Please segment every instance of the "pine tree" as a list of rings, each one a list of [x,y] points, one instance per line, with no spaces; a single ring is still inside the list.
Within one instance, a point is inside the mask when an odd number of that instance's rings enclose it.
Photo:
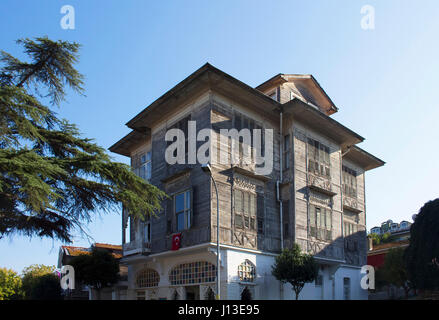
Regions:
[[[65,101],[67,87],[78,93],[83,94],[83,76],[73,67],[78,61],[79,44],[63,41],[53,41],[45,37],[40,38],[18,40],[17,44],[24,46],[24,51],[30,58],[30,62],[24,62],[3,51],[0,52],[0,210],[0,238],[6,235],[19,234],[44,237],[56,238],[67,242],[71,242],[73,232],[83,229],[84,224],[91,221],[97,209],[106,212],[119,209],[121,202],[134,218],[143,219],[158,212],[161,208],[160,203],[166,195],[161,191],[135,175],[126,164],[113,162],[104,149],[96,144],[91,139],[83,138],[75,125],[64,119],[59,119],[52,109]]]

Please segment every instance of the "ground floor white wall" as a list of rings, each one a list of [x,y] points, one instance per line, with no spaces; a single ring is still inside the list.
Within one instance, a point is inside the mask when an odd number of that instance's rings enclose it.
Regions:
[[[290,284],[283,285],[272,276],[271,272],[274,261],[275,255],[267,253],[252,251],[231,247],[222,247],[220,256],[221,299],[234,300],[241,300],[241,294],[245,287],[250,291],[253,299],[266,300],[294,300],[295,296]],[[179,264],[200,261],[206,261],[216,266],[216,249],[213,244],[203,247],[199,247],[192,250],[169,252],[163,255],[145,256],[131,261],[127,258],[128,270],[128,289],[126,295],[122,296],[132,300],[139,298],[139,291],[141,299],[172,299],[177,291],[179,299],[185,299],[187,285],[172,285],[169,280],[169,272]],[[298,299],[315,300],[330,300],[334,299],[341,300],[346,298],[354,300],[367,299],[368,295],[367,290],[363,290],[360,285],[361,277],[360,268],[329,262],[319,261],[322,284],[317,286],[315,282],[306,284]],[[136,275],[144,268],[152,269],[158,272],[160,279],[157,287],[151,288],[138,288],[136,284]],[[238,266],[246,260],[250,261],[256,267],[256,276],[253,282],[242,282],[238,276]],[[192,288],[196,285],[201,300],[205,299],[207,291],[212,290],[216,295],[216,282],[189,284]]]

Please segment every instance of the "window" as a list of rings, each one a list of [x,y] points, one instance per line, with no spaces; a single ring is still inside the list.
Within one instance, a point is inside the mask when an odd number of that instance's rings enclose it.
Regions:
[[[275,90],[269,93],[268,92],[268,96],[274,100],[278,101],[277,100],[277,89],[275,89]]]
[[[135,156],[133,163],[134,173],[140,177],[144,179],[149,180],[151,179],[152,171],[151,155],[151,151]]]
[[[328,147],[315,140],[308,138],[308,171],[314,174],[330,178],[330,151]]]
[[[290,165],[290,136],[289,134],[284,137],[283,156],[284,168],[284,170],[289,169]]]
[[[343,193],[348,196],[351,197],[356,198],[357,196],[357,182],[356,180],[357,172],[345,166],[342,166],[342,170],[343,188]]]
[[[244,229],[248,229],[256,231],[257,225],[256,227],[257,198],[256,194],[235,189],[234,192],[234,197],[235,211],[234,209],[235,227],[237,228]]]
[[[191,191],[185,191],[174,196],[174,204],[177,226],[177,231],[188,229],[191,227],[192,213],[192,209],[191,205],[192,201],[191,196]]]
[[[171,129],[179,129],[183,131],[185,139],[185,152],[186,156],[188,152],[188,141],[189,137],[188,132],[188,123],[191,119],[191,117],[190,115],[186,117],[177,122],[173,125],[168,128]],[[175,138],[174,136],[175,141],[167,141],[167,146],[171,145],[172,143],[176,141],[176,136]],[[173,156],[176,157],[177,157],[177,149],[175,149],[174,152]],[[186,158],[187,161],[187,156]]]
[[[343,292],[344,300],[350,300],[350,278],[343,278]]]
[[[358,228],[357,224],[351,223],[352,222],[347,222],[345,221],[343,226],[344,228],[344,237],[352,235],[358,232]]]
[[[262,218],[258,218],[258,232],[259,234],[263,234],[263,220]]]
[[[266,154],[264,149],[265,145],[264,139],[265,139],[263,127],[254,120],[249,118],[237,112],[235,112],[234,120],[235,128],[239,133],[243,129],[248,129],[250,132],[250,137],[249,145],[244,144],[244,140],[243,136],[239,136],[239,146],[237,146],[239,154],[239,158],[242,164],[244,157],[244,148],[248,153],[247,157],[254,161],[254,153],[255,152],[262,157]],[[260,150],[255,150],[254,129],[261,130],[260,140]]]
[[[241,281],[248,282],[252,282],[255,280],[256,276],[256,270],[255,266],[251,261],[247,260],[246,260],[238,266],[238,276],[240,280]]]
[[[155,270],[146,268],[142,270],[137,273],[136,282],[138,288],[142,288],[157,287],[160,280],[160,278],[159,274]]]
[[[150,243],[151,241],[151,223],[152,222],[148,221],[144,223],[144,242],[146,243]]]
[[[203,283],[210,282],[214,282],[216,278],[216,267],[212,264],[208,262],[204,261],[197,261],[199,262],[186,263],[178,265],[170,271],[169,276],[169,282],[173,285],[181,285]]]
[[[131,242],[135,241],[136,237],[136,233],[137,225],[136,221],[134,217],[130,216],[129,219],[129,228],[130,242]]]
[[[316,277],[315,282],[315,286],[322,286],[323,282],[323,276],[324,275],[320,274]]]
[[[310,205],[310,232],[312,236],[320,240],[325,240],[329,241],[332,240],[332,210],[312,205]]]

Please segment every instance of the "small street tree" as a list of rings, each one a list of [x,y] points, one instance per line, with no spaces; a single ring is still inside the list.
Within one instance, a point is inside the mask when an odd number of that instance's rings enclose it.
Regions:
[[[20,276],[14,271],[10,269],[4,268],[0,268],[0,300],[17,300],[22,299],[23,295],[22,286],[22,282]]]
[[[296,299],[298,301],[299,295],[305,284],[305,283],[314,281],[318,275],[318,265],[315,261],[312,255],[302,253],[299,245],[295,243],[292,249],[285,249],[275,258],[275,263],[272,267],[272,273],[275,278],[283,283],[290,283],[295,294]]]
[[[111,253],[106,250],[97,248],[93,248],[90,254],[82,254],[72,258],[70,262],[75,271],[75,279],[81,284],[87,285],[95,289],[99,297],[102,288],[111,286],[119,280],[119,262]]]
[[[53,41],[44,36],[34,40],[26,39],[18,40],[17,44],[24,46],[24,53],[29,57],[29,61],[22,61],[4,51],[0,52],[0,237],[18,233],[23,235],[56,238],[66,242],[71,242],[73,230],[84,231],[83,225],[91,220],[95,211],[108,212],[119,209],[120,203],[126,208],[132,217],[142,220],[151,215],[155,215],[161,208],[161,200],[166,196],[163,192],[134,174],[128,165],[113,162],[105,150],[88,139],[81,136],[76,126],[64,119],[58,118],[52,107],[58,107],[65,99],[67,88],[82,95],[83,91],[83,76],[73,67],[78,60],[79,44],[63,41]]]
[[[23,291],[24,289],[25,299],[30,300],[56,300],[61,298],[61,294],[60,281],[58,277],[55,273],[55,266],[50,266],[39,264],[34,264],[27,267],[23,270],[22,275]]]
[[[439,267],[437,263],[439,260],[439,198],[428,202],[421,208],[410,230],[410,243],[406,250],[405,258],[407,266],[408,276],[410,280],[418,290],[439,290]]]

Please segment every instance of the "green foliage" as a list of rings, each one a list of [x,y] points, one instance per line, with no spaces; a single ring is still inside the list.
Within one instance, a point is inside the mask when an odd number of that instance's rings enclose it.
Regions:
[[[398,288],[402,287],[405,291],[407,298],[411,285],[409,281],[408,276],[405,260],[404,258],[405,250],[404,248],[395,248],[390,250],[389,250],[385,257],[384,264],[379,270],[379,280],[383,280],[384,283],[393,285]]]
[[[272,267],[272,273],[275,278],[284,283],[290,283],[292,286],[296,296],[296,300],[298,299],[300,291],[302,290],[305,283],[314,281],[318,275],[318,265],[315,261],[312,255],[302,253],[299,245],[295,243],[292,249],[285,249],[275,258],[275,263]]]
[[[73,267],[75,271],[75,279],[79,281],[80,283],[99,289],[110,286],[118,281],[119,275],[119,262],[111,253],[103,249],[94,248],[90,254],[82,254],[72,258],[70,263]]]
[[[377,245],[380,244],[381,239],[380,235],[374,233],[370,233],[368,237],[372,239],[373,243],[373,245]]]
[[[23,290],[24,290],[26,300],[27,299],[38,299],[39,297],[35,295],[35,291],[36,292],[41,290],[37,288],[45,281],[40,279],[44,279],[47,275],[52,276],[52,275],[56,277],[54,273],[56,269],[55,266],[50,266],[39,264],[33,264],[23,270],[22,275]],[[59,285],[59,278],[58,281],[58,287]]]
[[[30,294],[29,299],[36,300],[62,300],[60,281],[59,277],[54,274],[44,274],[35,279],[36,280],[31,290]]]
[[[19,40],[18,44],[23,45],[25,53],[30,57],[30,62],[22,62],[4,51],[0,52],[0,186],[0,236],[19,233],[30,236],[57,238],[70,243],[73,230],[83,230],[82,224],[91,221],[93,211],[100,210],[107,212],[119,209],[120,203],[129,211],[132,216],[141,220],[160,211],[164,193],[133,173],[127,165],[113,162],[104,149],[87,139],[82,137],[75,125],[64,119],[59,119],[51,109],[40,101],[48,100],[51,107],[58,105],[65,100],[65,86],[79,93],[83,92],[83,77],[72,65],[78,61],[79,44],[62,41],[53,41],[46,38],[36,38],[35,42],[29,39]]]
[[[0,300],[18,300],[23,298],[22,281],[18,274],[12,270],[4,268],[0,268]]]
[[[437,263],[439,260],[439,198],[428,202],[421,208],[410,230],[410,243],[406,251],[405,259],[406,259],[408,274],[410,281],[414,284],[417,289],[428,290],[435,290],[439,289],[439,267]]]
[[[394,236],[393,238],[390,233],[386,233],[378,235],[379,234],[372,233],[368,235],[371,239],[372,237],[373,245],[378,245],[380,244],[392,242],[394,240]]]

